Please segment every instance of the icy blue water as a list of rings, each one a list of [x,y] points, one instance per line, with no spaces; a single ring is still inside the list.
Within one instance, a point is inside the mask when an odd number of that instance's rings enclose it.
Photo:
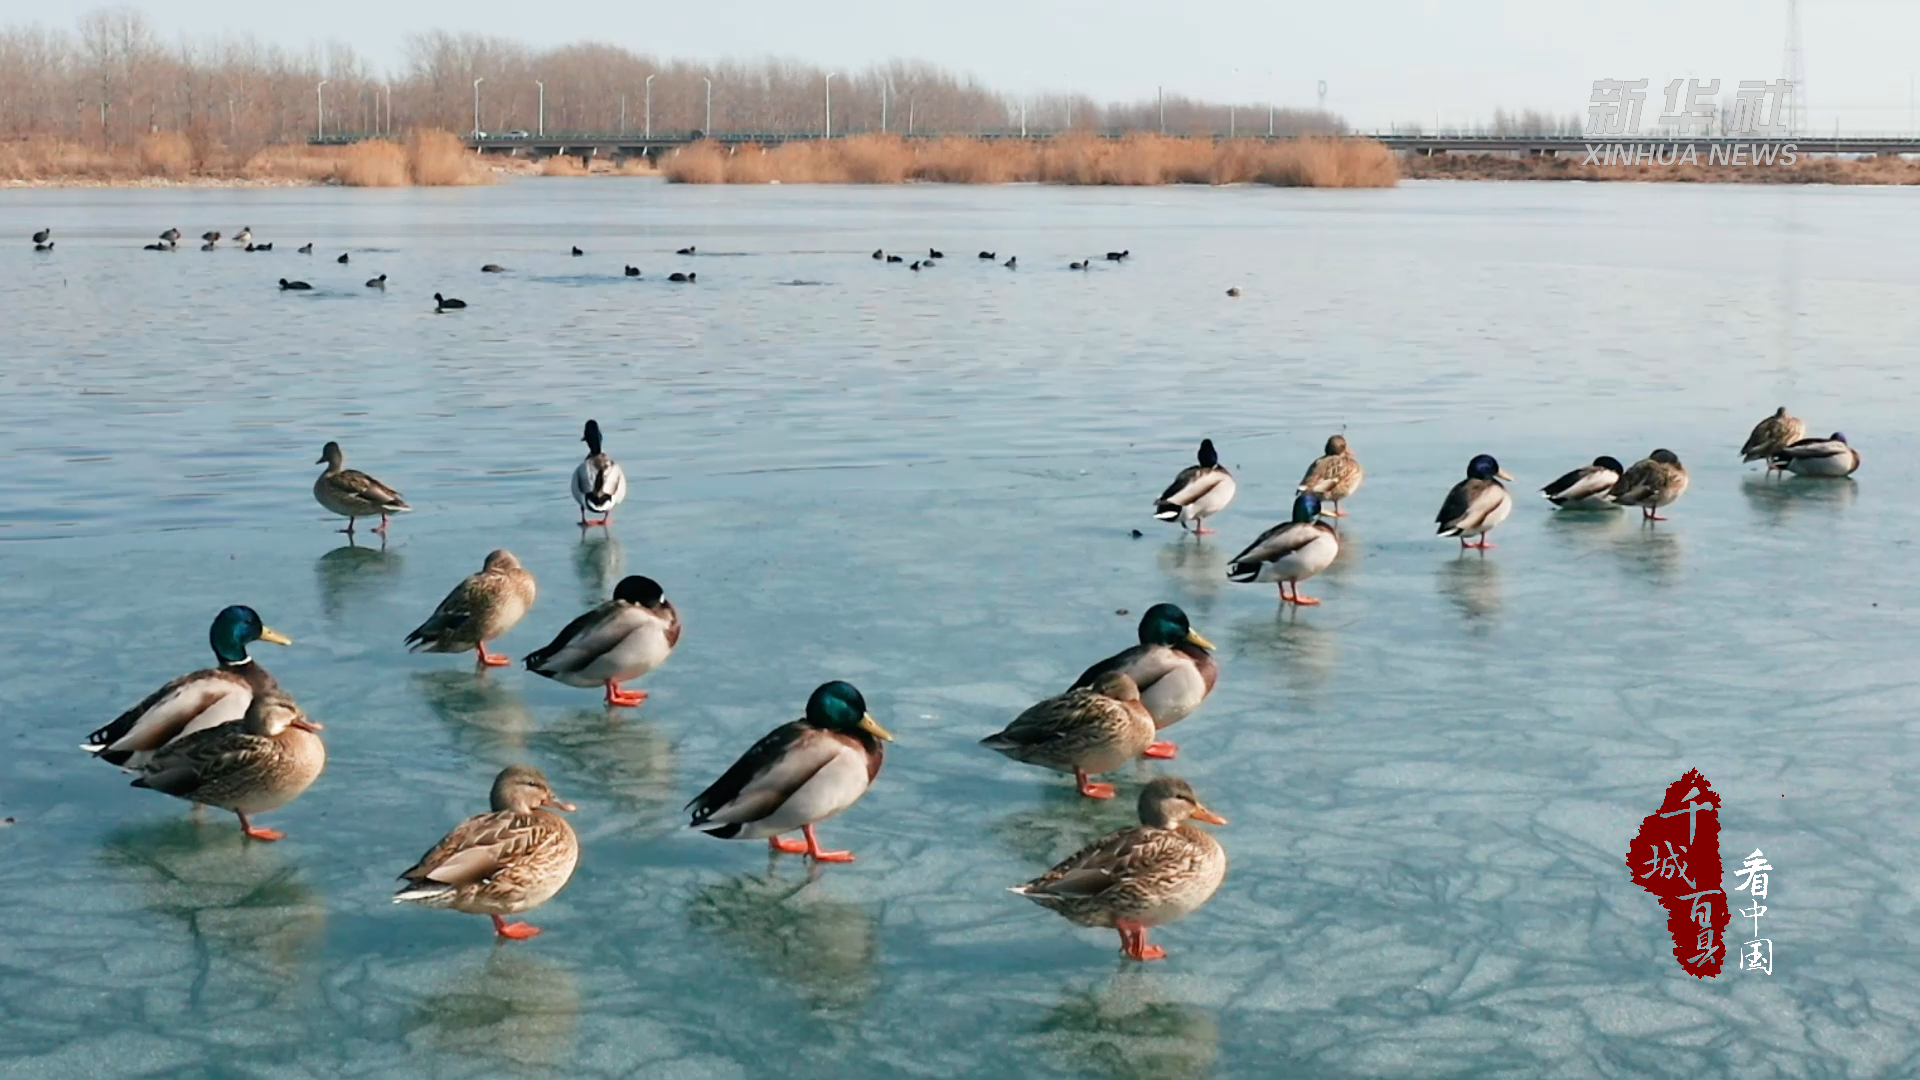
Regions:
[[[676,188],[639,180],[548,180],[461,191],[15,191],[0,193],[6,391],[0,398],[0,818],[0,1076],[308,1076],[1893,1077],[1920,1071],[1913,550],[1920,218],[1913,191],[1666,186],[1408,184],[1394,191]],[[263,818],[289,839],[246,844],[224,814],[204,822],[73,749],[85,734],[171,676],[204,665],[211,614],[239,601],[298,642],[255,650],[327,731],[329,769],[301,800]],[[1108,805],[973,743],[1131,638],[1140,610],[1173,599],[1220,648],[1219,691],[1175,732],[1181,758],[1140,767]],[[536,609],[499,647],[518,658],[630,572],[661,580],[688,627],[643,709],[606,712],[591,692],[402,650],[399,638],[493,547],[513,549],[542,581]],[[821,869],[684,832],[678,807],[828,677],[851,679],[898,738],[872,794],[822,833],[860,861]],[[1123,962],[1111,933],[1082,930],[1002,890],[1128,819],[1140,778],[1181,774],[1223,815],[1231,871],[1211,904],[1155,937],[1168,961]],[[491,774],[508,761],[537,763],[579,808],[583,863],[530,942],[493,944],[483,919],[391,906],[392,876],[484,799]],[[1724,855],[1768,852],[1776,970],[1694,981],[1671,961],[1662,909],[1629,880],[1622,858],[1640,819],[1690,766],[1726,795]],[[1291,486],[1328,434],[1343,429],[1370,471],[1316,610],[1278,611],[1273,588],[1226,582],[1225,559],[1285,511]],[[1633,459],[1670,446],[1694,475],[1669,524],[1555,517],[1531,490],[1600,452]],[[1734,452],[1752,423],[1780,403],[1864,451],[1856,482],[1765,481]],[[413,501],[384,547],[347,547],[308,493],[326,439]],[[1431,515],[1472,454],[1490,451],[1518,478],[1519,507],[1484,558],[1431,537]],[[1241,480],[1218,537],[1185,541],[1147,509],[1206,434]],[[565,489],[585,417],[598,417],[635,487],[610,536],[581,536]],[[138,251],[155,232],[250,226],[274,254]],[[919,275],[866,254],[933,246],[951,257]],[[1134,260],[1076,275],[1068,260],[1125,247]],[[435,290],[473,304],[457,317],[430,313]],[[23,237],[53,225],[56,253],[35,257]]]

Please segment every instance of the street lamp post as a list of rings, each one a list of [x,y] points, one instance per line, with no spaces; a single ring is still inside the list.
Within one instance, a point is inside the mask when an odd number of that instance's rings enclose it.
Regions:
[[[385,117],[383,130],[386,135],[392,135],[391,83],[384,87],[385,109]]]
[[[1020,103],[1020,134],[1024,140],[1027,136],[1027,103],[1024,97]]]
[[[1157,88],[1159,134],[1164,135],[1166,131],[1165,122],[1164,87]]]
[[[711,137],[712,133],[712,81],[710,77],[702,77],[705,84],[705,126],[703,130],[704,135]]]
[[[473,79],[473,133],[476,138],[481,134],[480,87],[484,80],[484,76]]]
[[[321,80],[316,87],[317,114],[316,127],[317,139],[324,139],[324,102],[323,89],[331,80]]]
[[[652,132],[651,127],[651,84],[657,73],[650,73],[646,78],[644,83],[645,93],[645,137],[650,140]]]
[[[627,99],[625,93],[620,96],[620,116],[619,131],[620,135],[624,136],[626,128],[626,107]]]
[[[825,76],[825,138],[831,140],[831,80],[837,75],[836,71]]]
[[[540,80],[534,80],[538,89],[537,135],[544,137],[544,82]]]

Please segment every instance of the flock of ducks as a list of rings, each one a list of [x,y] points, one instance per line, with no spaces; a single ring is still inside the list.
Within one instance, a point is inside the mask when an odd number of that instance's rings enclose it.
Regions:
[[[172,679],[88,737],[82,749],[137,776],[133,785],[235,813],[245,837],[270,842],[284,836],[251,818],[289,803],[315,782],[327,763],[321,729],[248,651],[253,643],[292,644],[247,606],[219,611],[208,632],[216,666]],[[1199,710],[1219,680],[1215,649],[1176,604],[1148,608],[1137,626],[1137,643],[1089,666],[1067,689],[1030,707],[980,744],[1013,760],[1072,776],[1083,797],[1112,799],[1116,787],[1093,779],[1143,758],[1173,759],[1180,752],[1164,731]],[[852,853],[822,847],[815,827],[858,803],[879,775],[892,735],[874,718],[856,686],[834,679],[813,690],[800,718],[771,730],[687,804],[689,827],[722,839],[766,840],[771,850],[825,862],[852,862]],[[1013,891],[1084,926],[1114,929],[1126,956],[1143,961],[1165,956],[1147,935],[1204,905],[1224,879],[1228,855],[1216,839],[1193,823],[1227,824],[1183,780],[1165,776],[1146,785],[1138,799],[1139,825],[1104,836]],[[560,814],[572,810],[536,768],[517,764],[497,774],[486,811],[461,822],[403,873],[394,901],[488,916],[500,938],[528,938],[541,931],[511,917],[536,908],[561,891],[579,862],[579,838]],[[528,671],[570,687],[601,690],[609,708],[639,706],[648,694],[622,686],[663,666],[682,639],[681,617],[656,580],[636,574],[620,581],[609,599],[570,621],[522,662]],[[1277,583],[1284,603],[1316,605],[1298,586],[1331,565],[1339,550],[1338,520],[1367,475],[1344,436],[1334,435],[1297,483],[1292,518],[1267,530],[1227,563],[1230,580]],[[402,644],[415,653],[473,653],[480,667],[508,666],[512,659],[487,648],[526,618],[537,598],[536,578],[510,551],[498,550],[452,590]],[[1662,448],[1628,469],[1603,456],[1546,484],[1541,495],[1566,512],[1639,506],[1650,523],[1685,493],[1688,475],[1676,456]],[[1744,460],[1809,477],[1848,477],[1861,461],[1842,433],[1815,440],[1783,408],[1757,425],[1740,452]],[[1497,460],[1476,455],[1436,515],[1437,533],[1483,551],[1513,505]],[[1235,498],[1236,482],[1209,439],[1154,502],[1153,515],[1197,534]],[[326,444],[313,498],[353,530],[358,519],[379,516],[382,535],[391,515],[412,509],[396,489],[346,465],[340,445]],[[623,469],[606,451],[601,426],[588,419],[580,438],[588,450],[568,479],[582,527],[607,526],[629,490]]]
[[[208,632],[216,665],[172,679],[90,736],[82,749],[137,776],[133,785],[235,813],[245,837],[272,842],[284,834],[252,823],[252,816],[286,805],[314,783],[327,763],[321,729],[248,651],[254,643],[292,644],[247,606],[219,611]],[[1161,733],[1201,707],[1219,679],[1212,646],[1176,604],[1160,603],[1143,613],[1134,645],[1092,665],[1066,691],[1035,704],[980,744],[1009,758],[1072,776],[1082,796],[1112,799],[1115,786],[1092,779],[1144,757],[1172,759],[1179,749]],[[822,848],[814,828],[854,805],[877,779],[891,734],[872,716],[858,688],[836,679],[813,690],[800,718],[772,730],[687,804],[690,827],[721,839],[766,840],[771,850],[825,862],[852,862],[852,853]],[[1216,838],[1191,823],[1227,824],[1183,780],[1165,776],[1146,785],[1138,799],[1139,825],[1104,836],[1014,891],[1084,926],[1115,929],[1125,956],[1147,961],[1165,956],[1146,936],[1205,904],[1224,878],[1228,857]],[[497,774],[486,811],[462,821],[404,872],[394,901],[488,916],[500,938],[524,939],[541,931],[507,918],[539,907],[565,887],[579,861],[579,838],[559,813],[571,811],[538,769],[517,764]],[[622,686],[664,665],[681,640],[682,621],[658,582],[636,574],[522,660],[528,671],[568,686],[602,690],[607,707],[638,707],[648,694]],[[1290,519],[1265,530],[1227,563],[1231,581],[1276,583],[1283,604],[1316,605],[1298,589],[1339,556],[1341,506],[1361,489],[1366,473],[1343,435],[1333,435],[1297,483]],[[538,596],[535,578],[510,551],[496,550],[402,641],[413,652],[472,653],[480,667],[508,666],[512,659],[487,649],[527,616]],[[1662,447],[1629,468],[1607,455],[1552,480],[1540,493],[1562,511],[1597,511],[1637,506],[1650,524],[1687,491],[1688,474],[1676,454]],[[1805,439],[1805,425],[1782,408],[1757,424],[1741,449],[1742,460],[1807,477],[1846,477],[1858,469],[1861,457],[1841,433]],[[1479,454],[1447,494],[1435,518],[1437,534],[1483,552],[1513,509],[1506,474],[1492,455]],[[353,534],[359,518],[379,518],[372,531],[385,536],[391,516],[413,509],[395,488],[347,465],[338,442],[326,443],[312,495]],[[1154,502],[1153,516],[1199,535],[1236,497],[1236,481],[1208,439]],[[569,477],[581,527],[609,526],[629,487],[595,420],[587,420],[581,438],[588,451]],[[270,250],[244,228],[230,239],[247,250]],[[172,250],[182,235],[170,228],[149,249]],[[435,293],[436,311],[459,310],[465,302]],[[53,249],[51,228],[32,234],[37,251]],[[911,269],[934,266],[945,254],[931,248]],[[305,281],[280,279],[282,290],[311,290]],[[904,257],[876,249],[873,259],[900,263]],[[211,231],[201,238],[209,250],[223,238]],[[384,273],[365,284],[384,289]]]

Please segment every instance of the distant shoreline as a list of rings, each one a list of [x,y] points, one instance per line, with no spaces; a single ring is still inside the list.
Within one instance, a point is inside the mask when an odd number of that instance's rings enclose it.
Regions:
[[[342,146],[272,145],[239,160],[199,159],[179,136],[155,135],[133,148],[105,150],[49,140],[0,143],[0,189],[214,189],[484,185],[522,177],[649,176],[691,184],[962,184],[1038,183],[1065,186],[1206,186],[1393,187],[1400,179],[1492,181],[1920,186],[1920,162],[1897,157],[1857,159],[1800,155],[1792,164],[1587,164],[1573,157],[1480,153],[1422,154],[1392,151],[1366,138],[1313,138],[1280,142],[1145,135],[1116,140],[1069,138],[1034,144],[955,137],[911,142],[893,136],[866,135],[826,142],[798,142],[769,147],[699,143],[654,159],[586,160],[565,155],[538,159],[473,154],[450,132],[417,132],[405,142],[371,141]]]

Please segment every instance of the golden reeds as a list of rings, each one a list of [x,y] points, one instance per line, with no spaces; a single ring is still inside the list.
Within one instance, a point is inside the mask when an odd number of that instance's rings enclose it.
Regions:
[[[406,148],[409,171],[412,183],[419,186],[457,186],[492,183],[492,174],[463,143],[460,138],[447,131],[434,129],[417,129],[409,133]]]
[[[887,184],[914,181],[978,184],[1037,182],[1074,185],[1130,185],[1258,183],[1286,186],[1341,187],[1386,187],[1398,182],[1396,157],[1382,145],[1367,139],[1225,140],[1138,135],[1112,141],[1084,134],[1037,142],[954,138],[912,141],[889,135],[863,135],[827,142],[795,142],[768,149],[749,145],[729,147],[707,142],[684,148],[660,163],[669,181],[685,183],[832,183]]]

